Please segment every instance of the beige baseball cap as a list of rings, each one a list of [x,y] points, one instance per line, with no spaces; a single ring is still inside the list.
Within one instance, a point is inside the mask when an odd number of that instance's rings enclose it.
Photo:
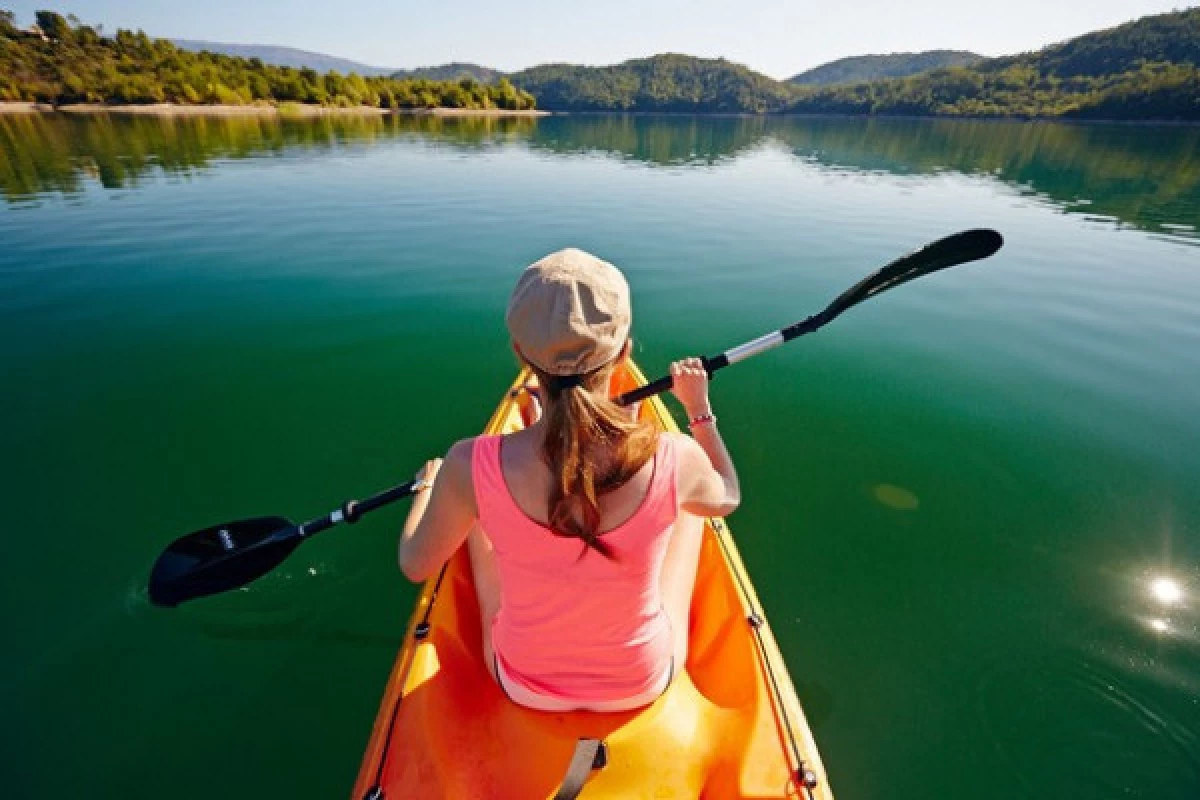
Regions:
[[[623,275],[615,266],[579,249],[569,248],[548,255],[525,269],[511,295],[506,314],[506,322],[510,334],[527,360],[549,374],[566,376],[590,372],[615,358],[628,338],[632,317],[629,287]]]

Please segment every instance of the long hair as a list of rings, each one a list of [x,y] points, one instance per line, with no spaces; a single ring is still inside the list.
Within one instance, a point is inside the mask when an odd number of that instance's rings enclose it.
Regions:
[[[654,456],[659,432],[650,422],[630,420],[628,412],[607,398],[607,388],[613,365],[609,364],[584,375],[574,386],[531,365],[545,396],[545,434],[541,454],[549,468],[552,482],[548,500],[548,522],[553,532],[559,536],[579,538],[584,544],[581,557],[591,548],[610,559],[615,558],[612,549],[599,534],[601,513],[598,502],[601,496],[622,486]]]

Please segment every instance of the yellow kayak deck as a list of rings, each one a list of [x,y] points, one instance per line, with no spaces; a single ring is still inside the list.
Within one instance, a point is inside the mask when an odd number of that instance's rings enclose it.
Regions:
[[[353,800],[412,800],[416,798],[489,798],[523,800],[554,797],[579,738],[602,738],[607,748],[607,765],[591,773],[580,798],[832,798],[818,751],[784,663],[728,529],[720,519],[707,522],[691,610],[690,647],[686,668],[659,699],[645,709],[619,713],[550,713],[527,710],[506,699],[483,664],[481,623],[467,550],[464,546],[423,588],[380,706],[353,793]],[[519,430],[528,394],[518,391],[528,377],[521,373],[487,425],[487,435]],[[669,432],[679,430],[658,397],[642,403],[641,413]],[[645,383],[643,374],[631,362],[616,379],[621,392]]]

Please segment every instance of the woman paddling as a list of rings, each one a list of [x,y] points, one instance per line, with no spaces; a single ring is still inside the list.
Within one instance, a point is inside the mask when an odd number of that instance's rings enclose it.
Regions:
[[[708,397],[707,374],[698,358],[672,364],[673,392],[686,409],[694,438],[661,432],[610,401],[610,380],[616,367],[629,357],[631,312],[628,284],[616,267],[579,250],[567,249],[546,257],[524,270],[510,299],[506,319],[515,352],[537,377],[545,412],[525,429],[506,436],[482,436],[456,443],[443,460],[430,461],[417,477],[433,482],[433,489],[416,496],[399,542],[399,567],[413,582],[428,579],[467,540],[483,624],[483,650],[487,667],[505,694],[522,706],[545,711],[622,711],[642,707],[657,698],[686,663],[689,609],[702,539],[703,518],[732,513],[740,498],[736,472],[717,430]]]

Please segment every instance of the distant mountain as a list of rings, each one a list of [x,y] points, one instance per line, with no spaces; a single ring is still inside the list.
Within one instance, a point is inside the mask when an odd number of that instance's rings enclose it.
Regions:
[[[1030,53],[986,60],[974,66],[938,69],[905,78],[823,87],[796,87],[798,95],[788,112],[892,115],[1058,117],[1152,120],[1200,120],[1200,7],[1183,11],[1144,17],[1117,27],[1087,34]]]
[[[1014,66],[1035,67],[1041,74],[1062,78],[1109,75],[1127,72],[1139,68],[1144,62],[1200,65],[1200,6],[1188,10],[1143,17],[1110,29],[1092,32],[1030,53],[987,60],[981,67],[988,71],[998,71]]]
[[[533,67],[507,76],[514,85],[537,96],[538,108],[548,110],[587,111],[635,111],[764,113],[782,108],[790,97],[789,87],[746,67],[721,59],[704,59],[678,54],[664,54],[603,67],[552,64]]]
[[[374,67],[350,60],[313,52],[288,47],[269,45],[224,43],[181,39],[172,39],[173,44],[182,49],[197,52],[204,50],[220,54],[244,58],[257,58],[267,64],[297,68],[309,68],[321,73],[336,71],[342,74],[356,73],[364,76],[387,75],[395,72],[394,68]]]
[[[454,62],[444,65],[411,69],[395,70],[391,76],[398,79],[415,78],[421,78],[440,81],[451,80],[457,80],[468,77],[478,82],[488,84],[493,83],[506,76],[504,72],[490,68],[470,63]]]
[[[884,55],[868,55],[844,58],[827,63],[794,76],[786,81],[791,84],[821,86],[872,81],[882,79],[903,77],[939,68],[962,66],[972,66],[984,60],[983,56],[967,51],[945,50],[934,50],[915,53],[896,53]]]

